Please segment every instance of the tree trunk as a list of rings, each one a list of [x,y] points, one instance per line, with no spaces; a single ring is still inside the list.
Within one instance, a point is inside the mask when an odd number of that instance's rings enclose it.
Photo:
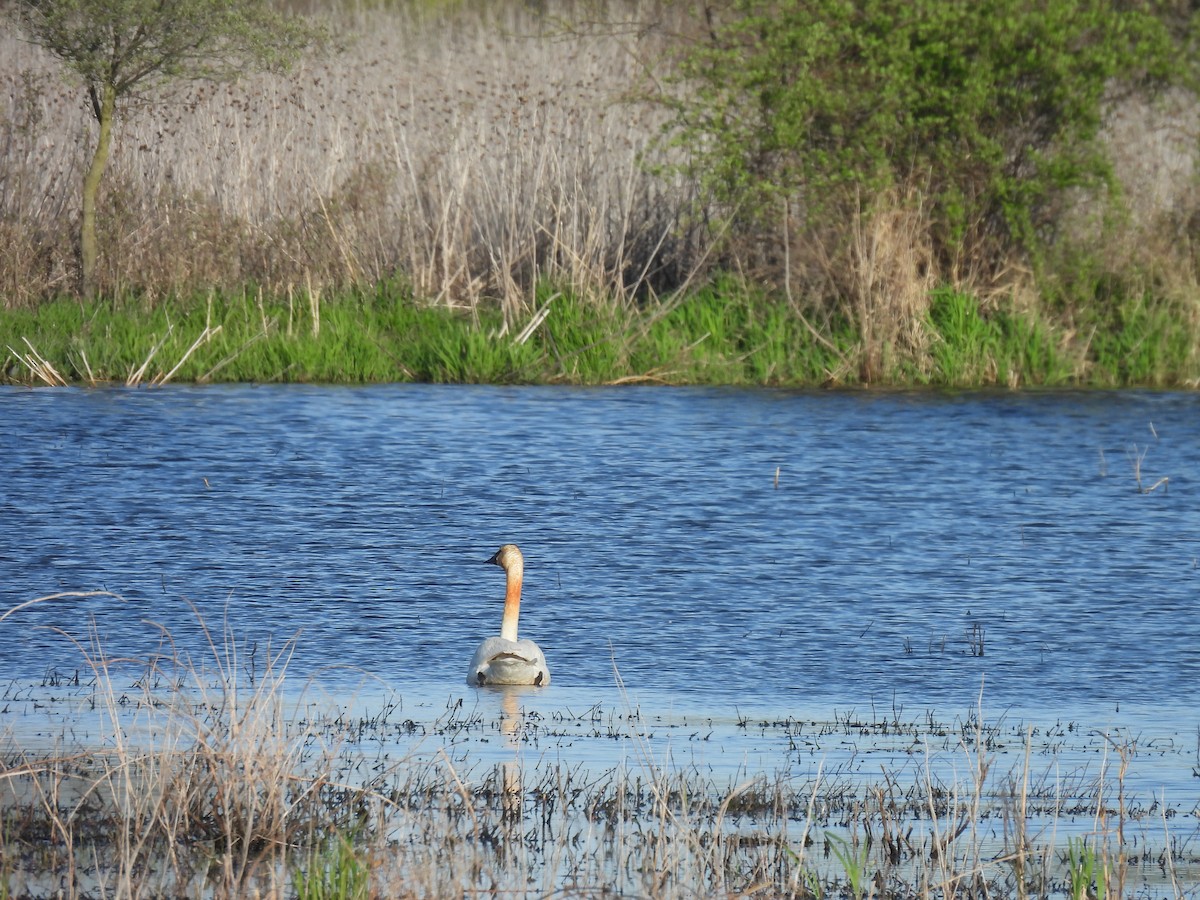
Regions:
[[[98,252],[96,234],[96,203],[100,182],[109,157],[111,142],[111,132],[116,108],[116,90],[111,84],[105,84],[92,90],[93,110],[99,125],[98,142],[89,168],[84,177],[82,197],[82,220],[80,237],[81,255],[81,291],[84,297],[92,298],[95,287],[95,271]]]

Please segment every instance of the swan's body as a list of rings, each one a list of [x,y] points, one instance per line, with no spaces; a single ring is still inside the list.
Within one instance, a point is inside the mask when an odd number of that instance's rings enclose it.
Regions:
[[[476,651],[471,661],[468,682],[474,685],[533,685],[544,686],[549,684],[550,677],[543,653],[536,643],[530,640],[509,641],[501,637],[492,637],[483,641]]]
[[[506,571],[506,596],[500,636],[487,638],[480,644],[471,661],[466,681],[474,685],[532,685],[545,686],[550,683],[550,674],[542,651],[534,641],[518,639],[518,623],[523,573],[523,556],[515,544],[505,544],[488,562],[499,566]]]

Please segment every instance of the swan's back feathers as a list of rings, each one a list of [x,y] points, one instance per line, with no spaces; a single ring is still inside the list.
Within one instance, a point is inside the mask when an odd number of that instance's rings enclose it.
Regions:
[[[513,641],[500,637],[491,637],[482,642],[473,656],[467,676],[468,683],[474,685],[532,685],[545,686],[550,683],[550,676],[543,652],[534,641],[526,639]]]

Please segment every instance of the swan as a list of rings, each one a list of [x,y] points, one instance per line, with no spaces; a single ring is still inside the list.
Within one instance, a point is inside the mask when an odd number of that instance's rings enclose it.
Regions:
[[[523,556],[516,544],[504,544],[487,562],[504,568],[506,575],[506,594],[500,636],[486,638],[474,653],[466,681],[473,685],[530,685],[545,686],[550,683],[550,674],[542,650],[532,640],[518,640],[518,623],[523,573]]]

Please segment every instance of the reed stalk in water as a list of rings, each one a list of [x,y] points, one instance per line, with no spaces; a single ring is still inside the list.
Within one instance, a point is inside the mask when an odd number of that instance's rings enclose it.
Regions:
[[[1103,738],[1106,761],[1098,772],[1063,772],[1052,741],[1035,749],[1047,758],[1040,774],[1033,771],[1036,731],[988,722],[979,709],[956,724],[837,716],[827,723],[789,720],[756,725],[791,745],[808,741],[859,742],[866,753],[876,739],[910,747],[872,776],[858,766],[795,761],[777,771],[716,776],[693,764],[676,764],[635,705],[537,718],[513,708],[493,722],[458,702],[419,721],[392,699],[360,711],[315,698],[315,684],[289,685],[292,642],[264,651],[200,624],[206,652],[189,655],[159,628],[157,652],[139,660],[108,658],[94,629],[77,643],[86,677],[52,682],[53,703],[76,703],[56,740],[28,736],[18,729],[31,693],[11,684],[3,695],[10,732],[0,755],[0,892],[12,896],[264,896],[275,897],[454,896],[480,891],[581,897],[614,891],[654,897],[865,895],[1026,897],[1053,894],[1060,886],[1133,888],[1161,864],[1179,882],[1200,870],[1200,862],[1169,832],[1154,845],[1137,811],[1157,801],[1129,791],[1137,744],[1114,734]],[[586,739],[632,747],[630,762],[612,767],[582,767],[555,760],[552,747]],[[474,762],[475,749],[497,741],[539,750],[520,767]],[[999,775],[1002,745],[1015,735],[1021,756],[1012,771]]]

